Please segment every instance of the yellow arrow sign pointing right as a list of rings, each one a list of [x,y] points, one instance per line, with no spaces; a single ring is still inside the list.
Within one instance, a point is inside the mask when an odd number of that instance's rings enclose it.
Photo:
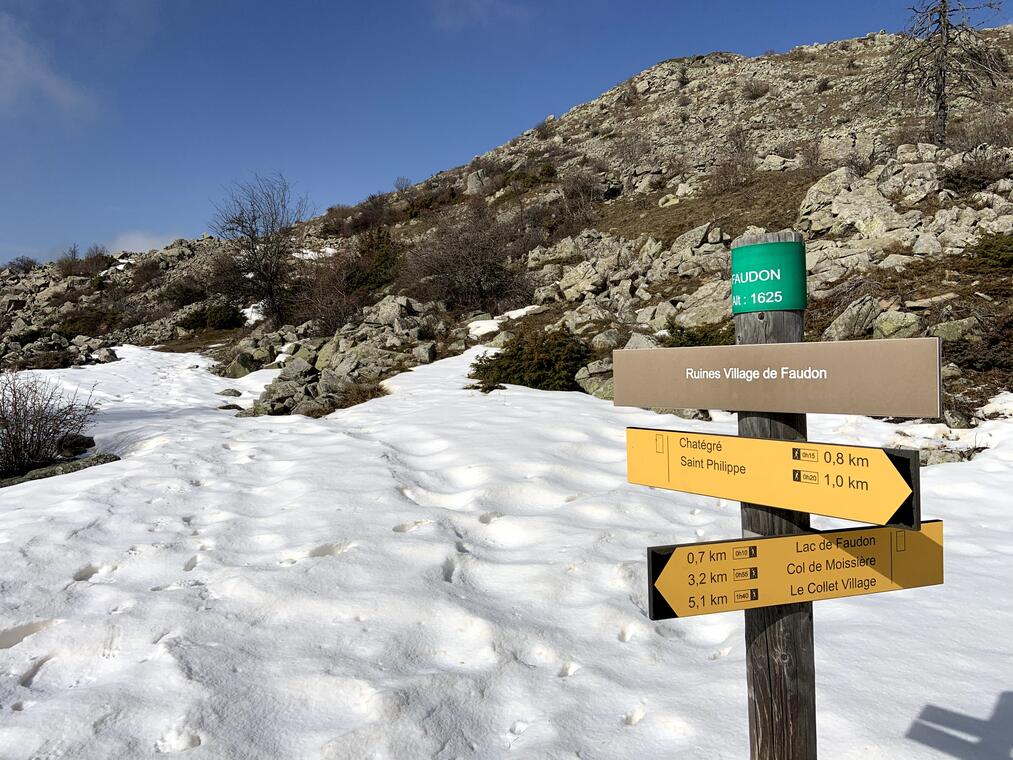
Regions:
[[[918,456],[916,451],[894,450],[636,428],[627,428],[628,480],[632,483],[817,514],[880,525],[895,524],[916,529],[921,521],[918,493]]]

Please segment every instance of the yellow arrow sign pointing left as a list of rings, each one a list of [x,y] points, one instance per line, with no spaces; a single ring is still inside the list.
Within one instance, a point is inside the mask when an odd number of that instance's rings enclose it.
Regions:
[[[918,481],[918,455],[916,451],[859,447],[636,428],[627,428],[628,479],[631,483],[692,493],[880,525],[894,524],[917,530],[921,520]]]
[[[943,522],[926,520],[918,531],[881,527],[752,538],[648,548],[649,618],[656,620],[884,592],[943,583]]]

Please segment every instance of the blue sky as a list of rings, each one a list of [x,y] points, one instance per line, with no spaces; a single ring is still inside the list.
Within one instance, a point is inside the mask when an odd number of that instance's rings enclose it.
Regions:
[[[751,54],[902,27],[909,1],[715,0],[696,2],[646,0],[375,0],[368,2],[224,0],[0,0],[0,261],[22,254],[48,259],[73,242],[144,248],[205,230],[212,203],[232,181],[259,172],[282,172],[318,211],[390,187],[400,174],[416,181],[459,164],[534,125],[549,113],[562,113],[662,59],[719,50]]]

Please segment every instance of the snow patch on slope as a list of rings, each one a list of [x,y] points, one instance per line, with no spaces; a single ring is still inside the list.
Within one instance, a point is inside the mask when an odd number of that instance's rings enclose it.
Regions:
[[[46,373],[68,388],[93,388],[102,408],[95,431],[99,448],[122,455],[118,463],[0,490],[0,643],[0,756],[100,758],[182,753],[188,758],[265,757],[374,758],[629,757],[741,758],[747,754],[742,615],[734,613],[653,624],[646,618],[646,546],[737,536],[737,504],[626,484],[624,430],[629,425],[733,433],[736,417],[720,412],[707,424],[618,407],[579,393],[550,393],[515,387],[485,395],[462,387],[478,349],[387,380],[393,394],[315,421],[301,417],[236,418],[218,409],[220,389],[235,386],[250,400],[277,373],[263,370],[236,381],[210,375],[204,358],[123,346],[119,363]],[[1013,422],[995,419],[978,429],[994,446],[971,461],[923,470],[925,516],[947,518],[947,583],[941,587],[820,603],[815,608],[821,743],[838,758],[948,757],[905,736],[927,704],[986,720],[1008,681],[1013,535],[1006,504],[1013,485]],[[878,446],[913,428],[857,417],[811,416],[811,439]]]

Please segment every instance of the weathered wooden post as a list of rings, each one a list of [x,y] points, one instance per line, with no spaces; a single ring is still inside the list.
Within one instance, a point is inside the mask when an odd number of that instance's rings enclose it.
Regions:
[[[812,602],[804,602],[745,610],[745,627],[750,744],[752,760],[813,760],[817,757],[816,742],[815,675]],[[803,341],[806,278],[804,241],[801,234],[791,231],[738,237],[732,244],[732,291],[736,344],[794,343]],[[803,533],[809,529],[810,517],[808,513],[741,503],[742,536],[771,536]],[[801,441],[807,438],[806,415],[797,413],[738,412],[738,431],[741,436]]]

